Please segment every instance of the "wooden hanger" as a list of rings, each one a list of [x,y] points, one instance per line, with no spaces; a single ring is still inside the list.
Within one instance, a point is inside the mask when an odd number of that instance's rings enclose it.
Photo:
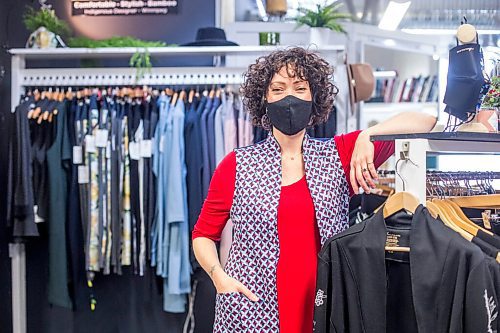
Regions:
[[[169,88],[166,88],[165,91],[166,95],[171,96],[175,95],[174,94],[174,93],[173,89]]]
[[[176,91],[173,95],[171,102],[171,104],[173,107],[176,103],[179,95]]]
[[[195,95],[195,90],[193,89],[191,89],[188,96],[188,102],[191,103],[192,103]]]
[[[408,192],[398,192],[388,198],[384,206],[383,211],[383,215],[384,219],[388,218],[399,211],[404,210],[413,214],[415,213],[416,209],[420,203],[418,199],[412,194]],[[385,246],[385,251],[398,252],[410,252],[410,247],[389,246]]]
[[[463,222],[468,224],[476,228],[481,231],[490,235],[495,235],[491,231],[484,228],[479,225],[476,224],[472,221],[465,215],[460,207],[454,202],[450,200],[444,200],[444,201],[456,214]]]
[[[69,99],[70,100],[74,98],[74,93],[73,93],[71,88],[68,88],[65,94],[66,99]]]
[[[416,210],[420,203],[418,199],[412,194],[408,192],[398,192],[388,198],[384,206],[383,211],[383,215],[385,219],[392,215],[401,210],[405,210],[414,214]]]
[[[486,195],[464,196],[452,197],[448,198],[461,207],[482,209],[500,209],[500,194],[490,194]]]
[[[183,90],[181,90],[180,94],[179,92],[178,100],[185,101],[186,97],[186,92],[183,88]]]
[[[426,206],[429,211],[434,218],[439,217],[444,224],[456,232],[469,241],[473,241],[472,240],[474,236],[461,228],[455,224],[455,220],[449,216],[447,211],[444,210],[438,205],[434,202],[430,201],[426,201]]]
[[[41,95],[39,90],[37,89],[35,89],[33,93],[34,98],[37,103],[41,98]]]
[[[442,213],[447,219],[451,223],[452,223],[461,229],[465,231],[474,236],[476,236],[479,229],[476,225],[472,225],[462,220],[443,200],[435,199],[431,201],[436,204],[440,209]]]

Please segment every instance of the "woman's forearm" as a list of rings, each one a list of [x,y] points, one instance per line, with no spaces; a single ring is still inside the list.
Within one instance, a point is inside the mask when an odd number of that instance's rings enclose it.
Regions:
[[[214,241],[208,238],[202,237],[198,237],[193,240],[193,250],[196,258],[201,267],[207,272],[212,279],[223,272],[222,266],[221,266],[217,251],[216,246]]]
[[[437,120],[436,117],[420,112],[403,112],[405,113],[400,113],[393,117],[376,125],[364,130],[363,133],[368,136],[377,135],[404,134],[411,133],[426,133],[432,130]]]

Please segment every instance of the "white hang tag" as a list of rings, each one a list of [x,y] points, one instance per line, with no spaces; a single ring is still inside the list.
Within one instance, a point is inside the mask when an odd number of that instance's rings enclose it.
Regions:
[[[142,140],[140,144],[140,151],[141,157],[150,158],[152,155],[152,144],[151,140]]]
[[[107,142],[106,151],[106,159],[110,159],[111,157],[111,142],[109,141]]]
[[[159,150],[162,154],[164,151],[165,137],[162,135],[160,138],[159,146]]]
[[[95,141],[95,137],[92,135],[86,135],[85,138],[85,149],[87,153],[95,153],[96,151]]]
[[[81,184],[85,184],[89,183],[89,171],[88,166],[84,165],[80,165],[79,167],[78,165],[78,183]]]
[[[131,141],[133,142],[129,142],[129,154],[131,159],[135,160],[139,160],[140,158],[140,147],[139,143],[135,142]]]
[[[72,155],[73,164],[77,165],[83,163],[83,150],[81,146],[73,146]]]
[[[96,139],[95,146],[101,148],[103,148],[107,146],[108,136],[108,130],[106,129],[98,129],[96,133]]]

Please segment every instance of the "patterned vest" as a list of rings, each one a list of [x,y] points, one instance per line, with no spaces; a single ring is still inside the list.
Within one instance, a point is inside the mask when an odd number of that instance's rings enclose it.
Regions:
[[[259,297],[259,302],[252,302],[240,293],[219,294],[216,299],[216,315],[214,327],[214,333],[228,333],[243,332],[248,333],[279,332],[279,319],[276,282],[276,272],[279,256],[279,242],[277,224],[277,214],[281,188],[281,159],[280,146],[271,134],[268,139],[259,144],[242,148],[236,150],[236,177],[235,190],[230,215],[234,225],[233,241],[225,271],[231,276],[240,281]],[[313,200],[316,218],[322,245],[332,236],[348,228],[348,186],[334,140],[323,141],[312,139],[306,134],[303,144],[303,155],[305,164],[306,180]]]

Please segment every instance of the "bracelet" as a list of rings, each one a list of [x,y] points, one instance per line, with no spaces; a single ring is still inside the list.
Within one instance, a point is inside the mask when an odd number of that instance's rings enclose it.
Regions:
[[[212,278],[214,272],[217,267],[218,267],[222,268],[220,264],[216,264],[212,266],[208,273],[210,274],[208,275]]]

